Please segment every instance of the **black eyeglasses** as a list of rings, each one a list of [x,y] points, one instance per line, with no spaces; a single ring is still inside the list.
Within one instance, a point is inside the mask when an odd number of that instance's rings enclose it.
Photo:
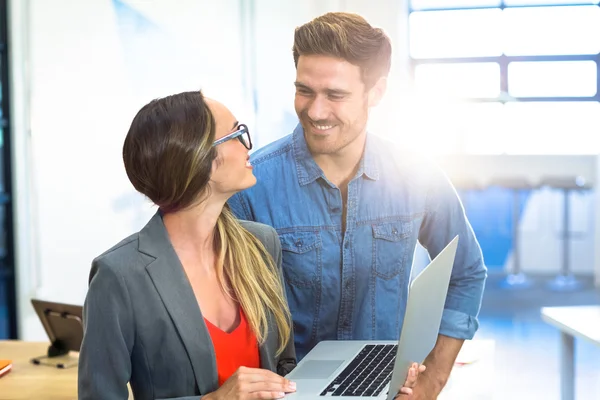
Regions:
[[[237,130],[213,142],[213,146],[216,146],[232,139],[237,138],[248,150],[252,150],[252,144],[251,139],[248,128],[245,124],[240,124]]]

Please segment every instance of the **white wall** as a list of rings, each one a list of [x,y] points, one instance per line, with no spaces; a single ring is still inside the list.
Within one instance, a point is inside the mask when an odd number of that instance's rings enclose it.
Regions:
[[[294,28],[328,10],[318,8],[327,6],[329,2],[325,1],[292,2],[273,0],[254,0],[254,32],[255,36],[254,49],[256,103],[257,107],[256,122],[255,128],[257,132],[256,148],[259,148],[291,132],[295,124],[296,116],[293,108],[295,69],[292,54]]]
[[[239,119],[257,127],[256,142],[259,147],[289,132],[281,129],[284,112],[293,113],[293,88],[294,70],[291,49],[295,27],[327,11],[347,9],[345,0],[283,2],[272,0],[178,0],[175,7],[171,0],[13,0],[10,4],[12,49],[15,175],[17,208],[16,219],[19,307],[19,329],[23,339],[45,339],[45,335],[29,303],[32,297],[82,305],[86,290],[91,259],[129,234],[141,228],[154,211],[153,207],[132,189],[122,166],[121,152],[122,142],[135,112],[152,98],[186,90],[203,89],[207,95],[217,98],[233,109]],[[393,25],[393,17],[381,11],[377,18],[385,18],[382,24]],[[379,5],[397,10],[396,1],[378,0]],[[255,115],[253,95],[259,108]]]
[[[241,119],[251,114],[242,85],[243,65],[237,55],[242,52],[240,25],[242,16],[238,0],[203,1],[178,0],[176,8],[170,0],[126,1],[124,9],[112,0],[31,0],[13,2],[13,49],[21,52],[13,62],[15,105],[21,111],[15,114],[15,173],[18,201],[17,222],[20,329],[22,338],[43,340],[45,336],[28,302],[31,296],[82,305],[87,289],[87,279],[92,258],[141,227],[154,211],[150,204],[134,192],[124,172],[121,156],[122,142],[135,112],[152,98],[186,90],[204,89],[205,93],[222,101],[234,109]],[[19,91],[19,86],[29,89],[30,97]]]

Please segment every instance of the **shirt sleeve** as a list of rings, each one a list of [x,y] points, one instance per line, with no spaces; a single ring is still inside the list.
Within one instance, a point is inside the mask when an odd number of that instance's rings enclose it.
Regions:
[[[478,319],[487,272],[480,246],[465,213],[463,206],[455,189],[444,173],[437,168],[431,175],[430,183],[427,194],[425,216],[419,234],[419,241],[427,250],[432,259],[437,256],[455,236],[459,236],[458,246],[452,272],[439,334],[459,339],[472,339],[479,326]]]

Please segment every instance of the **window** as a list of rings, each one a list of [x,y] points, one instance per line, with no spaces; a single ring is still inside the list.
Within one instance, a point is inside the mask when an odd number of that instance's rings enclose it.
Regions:
[[[504,108],[503,104],[495,102],[483,103],[475,103],[440,101],[426,101],[414,106],[410,113],[406,113],[403,120],[407,121],[410,134],[409,143],[413,148],[437,154],[469,153],[482,154],[498,154],[502,148],[502,121]]]
[[[500,94],[500,68],[498,63],[481,63],[425,64],[417,66],[415,70],[415,82],[417,90],[420,95],[429,95],[442,94],[445,96],[452,96],[461,98],[466,97],[497,98]]]
[[[525,103],[511,102],[504,105],[503,132],[505,147],[505,152],[517,154],[595,154],[599,151],[598,118],[600,111],[600,102],[578,102],[531,102]]]
[[[483,9],[478,10],[425,11],[412,13],[409,17],[410,38],[410,53],[412,58],[442,58],[499,56],[502,52],[500,37],[502,13],[500,9]],[[472,34],[477,31],[477,35]]]
[[[449,117],[446,105],[443,112],[434,105],[422,113],[414,112],[415,116],[428,114],[430,120],[423,125],[440,124],[444,137],[443,152],[460,152],[482,154],[595,154],[600,152],[600,142],[594,139],[600,127],[597,117],[600,113],[599,73],[600,69],[600,0],[412,0],[409,15],[409,47],[414,85],[418,96],[436,104],[435,100],[454,101],[456,117]],[[435,133],[420,132],[420,139],[431,142]],[[438,113],[439,118],[431,118],[432,113]]]
[[[509,56],[530,55],[559,55],[596,54],[600,53],[600,6],[578,6],[554,7],[531,7],[507,8],[503,10],[502,22],[504,53]]]
[[[597,63],[593,61],[551,61],[543,62],[537,61],[535,62],[511,62],[508,66],[509,94],[514,97],[594,97],[597,93]]]

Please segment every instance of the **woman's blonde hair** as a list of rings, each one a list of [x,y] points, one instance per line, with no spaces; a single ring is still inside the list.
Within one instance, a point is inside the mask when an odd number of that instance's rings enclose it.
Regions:
[[[274,261],[261,242],[253,235],[243,228],[229,209],[225,208],[218,219],[217,226],[219,249],[219,256],[217,273],[221,284],[225,284],[225,277],[229,280],[234,291],[259,341],[263,343],[268,333],[267,316],[267,309],[272,313],[279,333],[280,340],[278,350],[279,355],[288,343],[291,333],[291,319],[280,276]],[[245,268],[235,268],[241,265]]]
[[[133,186],[157,205],[163,213],[180,211],[195,205],[208,195],[212,164],[217,157],[217,149],[211,145],[215,139],[215,120],[200,91],[182,93],[154,100],[142,108],[134,118],[124,143],[123,156],[126,172]],[[264,343],[268,334],[268,313],[274,317],[279,336],[278,355],[287,346],[291,335],[291,319],[279,271],[272,257],[261,242],[241,225],[226,205],[218,219],[215,234],[215,248],[218,254],[217,275],[223,290],[239,302],[259,343]]]

